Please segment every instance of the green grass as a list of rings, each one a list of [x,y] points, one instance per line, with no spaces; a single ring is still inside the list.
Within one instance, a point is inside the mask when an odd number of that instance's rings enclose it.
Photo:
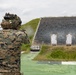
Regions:
[[[30,44],[22,44],[21,49],[21,50],[26,52],[27,54],[30,50],[30,46],[32,42],[33,37],[37,27],[40,20],[39,18],[35,19],[34,19],[21,26],[20,30],[26,30],[26,32],[28,35],[30,42]]]
[[[36,56],[37,56],[38,53],[37,52],[33,53],[31,52],[27,54],[22,54],[21,57],[21,71],[23,74],[24,75],[76,75],[76,65],[65,65],[57,64],[53,63],[55,64],[49,63],[49,61],[33,61],[32,59]],[[50,60],[50,62],[51,62],[51,61]]]
[[[26,30],[27,33],[30,39],[31,42],[32,40],[37,27],[40,20],[40,18],[36,18],[38,19],[34,19],[21,26],[20,30]]]
[[[65,58],[65,52],[64,51],[59,49],[60,50],[56,50],[52,51],[49,55],[49,59],[50,57],[55,58],[59,58],[60,59]]]
[[[36,19],[34,19],[21,26],[21,29],[26,29],[27,26],[31,26],[34,30],[35,33],[36,29],[36,28],[38,24],[40,19],[38,18]]]
[[[54,60],[63,61],[61,60],[65,61],[64,60],[68,61],[72,61],[76,60],[76,46],[49,46],[46,45],[42,46],[42,48],[40,52],[34,59],[35,60]]]
[[[22,44],[21,49],[21,51],[25,51],[25,53],[29,53],[30,51],[30,44]]]
[[[41,50],[39,54],[42,55],[46,54],[48,52],[49,48],[49,46],[45,46],[43,45]]]

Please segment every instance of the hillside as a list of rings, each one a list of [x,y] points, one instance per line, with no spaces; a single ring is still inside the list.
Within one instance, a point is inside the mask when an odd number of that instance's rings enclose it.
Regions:
[[[38,24],[40,20],[39,18],[35,19],[34,19],[21,26],[20,30],[26,30],[26,31],[28,35],[30,40],[30,44],[22,44],[21,49],[23,52],[24,50],[26,54],[27,53],[30,51],[30,46],[35,32]]]
[[[41,60],[48,61],[46,60],[55,61],[76,61],[76,46],[58,46],[60,45],[56,46],[44,45],[43,45],[41,50],[38,55],[33,59],[36,60]]]
[[[35,19],[34,19],[21,26],[20,30],[21,29],[22,30],[26,30],[27,33],[31,41],[32,41],[32,39],[36,30],[38,24],[40,20],[41,19],[37,18]]]

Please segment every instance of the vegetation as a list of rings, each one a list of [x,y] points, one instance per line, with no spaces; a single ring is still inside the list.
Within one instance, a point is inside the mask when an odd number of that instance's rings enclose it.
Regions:
[[[30,44],[22,44],[21,49],[21,51],[25,51],[23,52],[28,53],[30,52]]]
[[[70,61],[75,60],[76,60],[76,46],[48,46],[44,45],[43,47],[42,45],[42,48],[40,52],[34,59],[35,60],[54,60],[61,61],[64,60],[62,61],[67,60],[65,61],[70,60],[72,60]]]
[[[20,30],[26,30],[26,32],[28,35],[30,40],[30,44],[22,44],[21,49],[23,52],[24,50],[26,54],[27,53],[30,51],[30,46],[35,32],[40,19],[38,18],[36,19],[34,19],[27,23],[21,26]]]
[[[27,33],[31,41],[32,41],[33,37],[35,32],[40,19],[38,18],[36,19],[34,19],[25,24],[21,26],[20,30],[26,30]]]

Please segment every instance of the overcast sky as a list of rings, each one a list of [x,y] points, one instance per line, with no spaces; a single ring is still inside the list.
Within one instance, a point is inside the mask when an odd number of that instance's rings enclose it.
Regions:
[[[59,16],[76,16],[76,0],[0,0],[0,23],[2,19],[2,18],[6,12],[17,14],[22,20],[23,23],[25,23],[31,20],[32,19],[40,17],[44,17]]]

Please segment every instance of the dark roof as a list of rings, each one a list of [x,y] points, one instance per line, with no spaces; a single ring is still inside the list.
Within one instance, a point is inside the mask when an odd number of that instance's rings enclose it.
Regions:
[[[48,17],[44,18],[41,18],[40,24],[36,35],[35,38],[34,42],[35,41],[39,42],[37,43],[42,43],[43,42],[47,44],[48,44],[52,41],[49,39],[51,39],[50,35],[53,34],[57,34],[58,36],[57,41],[58,39],[58,44],[65,44],[66,39],[66,35],[69,33],[72,34],[73,38],[73,44],[76,44],[76,17]]]

